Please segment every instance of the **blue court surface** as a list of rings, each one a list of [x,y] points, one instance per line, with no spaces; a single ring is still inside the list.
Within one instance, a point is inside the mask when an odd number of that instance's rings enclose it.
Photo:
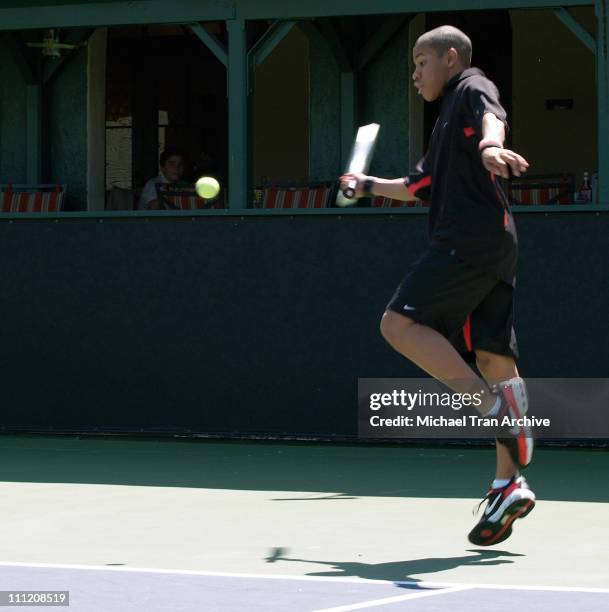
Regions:
[[[70,590],[70,605],[62,608],[84,612],[145,612],[233,611],[246,610],[254,612],[279,611],[338,612],[363,609],[429,611],[487,609],[499,612],[535,610],[605,612],[609,609],[609,589],[586,589],[534,586],[456,584],[292,576],[240,574],[129,568],[26,565],[1,564],[0,569],[2,588],[10,584],[12,589],[61,591]],[[20,606],[20,610],[40,610],[40,607]]]

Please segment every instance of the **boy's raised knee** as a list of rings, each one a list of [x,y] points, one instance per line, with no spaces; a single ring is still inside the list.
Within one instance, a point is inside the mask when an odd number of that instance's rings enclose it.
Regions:
[[[380,324],[380,331],[385,340],[391,344],[393,344],[396,338],[404,337],[407,334],[408,330],[415,322],[410,318],[395,312],[388,310],[382,316]]]

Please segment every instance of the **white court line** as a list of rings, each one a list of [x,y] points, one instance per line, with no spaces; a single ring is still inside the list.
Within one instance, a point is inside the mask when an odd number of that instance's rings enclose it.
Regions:
[[[482,589],[522,590],[568,592],[599,593],[609,594],[609,588],[551,586],[495,584],[489,583],[466,583],[369,579],[357,577],[340,577],[306,576],[275,574],[238,573],[226,572],[218,572],[202,570],[189,570],[119,566],[64,564],[54,564],[15,562],[0,562],[0,567],[11,567],[57,569],[65,569],[126,572],[136,572],[160,574],[242,578],[329,582],[375,584],[389,584],[427,588],[441,588],[460,587]]]
[[[407,600],[433,596],[460,591],[470,590],[470,587],[462,586],[455,587],[434,589],[434,590],[425,592],[384,598],[375,600],[371,600],[355,604],[351,604],[337,607],[314,610],[313,612],[344,612],[383,605]]]

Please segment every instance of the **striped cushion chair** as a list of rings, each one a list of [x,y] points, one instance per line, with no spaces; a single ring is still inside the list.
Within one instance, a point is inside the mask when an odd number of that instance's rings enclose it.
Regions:
[[[8,184],[6,185],[0,185],[0,198],[3,213],[30,212],[50,213],[55,212],[60,212],[63,208],[67,185],[58,185],[43,184],[37,185],[18,185]]]
[[[404,201],[396,200],[382,196],[376,196],[371,199],[371,207],[378,208],[407,207],[411,208],[416,207],[428,207],[428,202],[419,200],[413,201]]]
[[[332,198],[335,193],[336,184],[332,183],[323,183],[325,184],[302,186],[304,187],[288,187],[274,186],[255,189],[256,199],[259,201],[262,208],[307,208],[311,209],[331,207]]]
[[[512,205],[539,205],[562,204],[573,204],[574,200],[574,175],[564,174],[554,175],[533,176],[513,178],[508,188],[509,199]]]
[[[209,209],[220,209],[225,207],[223,201],[217,198],[212,200],[205,199],[198,196],[195,189],[191,187],[175,187],[168,184],[156,184],[158,199],[161,209],[170,210],[186,210]]]

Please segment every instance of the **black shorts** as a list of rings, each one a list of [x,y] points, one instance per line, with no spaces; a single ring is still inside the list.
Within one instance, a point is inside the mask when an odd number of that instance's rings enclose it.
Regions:
[[[414,263],[387,306],[389,310],[402,314],[417,322],[435,329],[449,340],[467,361],[475,360],[474,350],[478,349],[506,356],[518,357],[517,343],[513,326],[513,287],[490,273],[460,259],[455,251],[436,246],[431,247]]]

